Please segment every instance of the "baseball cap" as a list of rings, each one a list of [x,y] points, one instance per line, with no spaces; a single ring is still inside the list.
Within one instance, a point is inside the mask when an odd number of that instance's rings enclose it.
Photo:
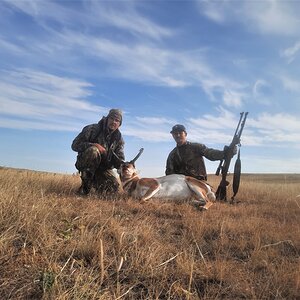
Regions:
[[[177,124],[173,126],[171,131],[170,132],[170,133],[181,132],[183,131],[186,132],[186,130],[185,126],[180,124]]]

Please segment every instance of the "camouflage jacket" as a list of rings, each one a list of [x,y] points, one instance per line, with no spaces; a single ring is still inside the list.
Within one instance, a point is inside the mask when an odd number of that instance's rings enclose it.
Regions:
[[[79,134],[74,140],[71,147],[73,151],[80,153],[84,151],[95,143],[102,145],[106,150],[108,154],[101,158],[101,165],[106,169],[119,168],[121,163],[111,152],[110,148],[114,143],[114,151],[121,160],[125,160],[124,149],[124,141],[120,131],[118,129],[111,133],[107,127],[107,118],[103,117],[97,124],[93,124],[85,126]]]
[[[166,171],[165,170],[166,175],[173,174],[182,174],[200,179],[207,180],[207,176],[206,169],[203,157],[204,157],[212,161],[224,159],[224,151],[207,148],[204,144],[187,142],[185,145],[178,146],[171,151],[169,155],[167,160]]]

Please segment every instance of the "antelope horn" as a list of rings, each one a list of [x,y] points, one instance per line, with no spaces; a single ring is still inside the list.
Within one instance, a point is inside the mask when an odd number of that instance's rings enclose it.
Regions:
[[[135,156],[136,157],[129,162],[129,163],[134,165],[136,160],[138,159],[144,150],[144,148],[142,148],[138,151],[140,152]]]
[[[112,150],[112,154],[122,163],[126,162],[122,159]]]

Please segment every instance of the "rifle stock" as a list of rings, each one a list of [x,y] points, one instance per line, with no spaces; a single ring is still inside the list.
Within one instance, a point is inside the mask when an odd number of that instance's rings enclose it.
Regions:
[[[227,176],[231,161],[232,158],[234,153],[234,149],[238,144],[240,147],[240,140],[241,136],[246,120],[248,113],[249,112],[243,112],[241,113],[240,114],[240,118],[235,132],[231,143],[229,146],[225,146],[224,149],[225,156],[223,160],[221,160],[218,167],[216,171],[216,175],[218,176],[221,171],[222,177],[220,183],[216,192],[216,196],[217,200],[222,200],[226,201],[227,199],[227,187],[229,183],[226,178]],[[235,176],[235,181],[234,194],[233,198],[235,196],[238,190],[239,184],[239,176]],[[240,163],[240,155],[238,155],[239,165]],[[240,173],[240,168],[239,171]]]

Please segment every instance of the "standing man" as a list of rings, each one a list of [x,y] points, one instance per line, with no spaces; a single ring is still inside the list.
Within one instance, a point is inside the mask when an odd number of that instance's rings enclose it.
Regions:
[[[74,140],[71,147],[73,151],[78,152],[77,159],[75,166],[80,172],[82,183],[77,193],[81,195],[88,195],[92,187],[94,187],[100,192],[105,192],[110,193],[119,191],[120,185],[112,169],[120,167],[121,161],[119,160],[125,160],[124,151],[124,141],[120,132],[119,129],[122,123],[122,111],[119,109],[111,109],[106,117],[103,117],[98,123],[85,126],[79,134]]]
[[[207,176],[206,169],[203,157],[204,157],[212,161],[221,160],[225,157],[225,151],[208,148],[203,144],[197,143],[192,143],[187,140],[187,134],[186,129],[182,124],[178,124],[172,127],[171,133],[177,145],[170,153],[167,160],[165,175],[174,174],[182,174],[196,178],[200,180],[207,180]],[[234,151],[233,155],[237,153]]]

